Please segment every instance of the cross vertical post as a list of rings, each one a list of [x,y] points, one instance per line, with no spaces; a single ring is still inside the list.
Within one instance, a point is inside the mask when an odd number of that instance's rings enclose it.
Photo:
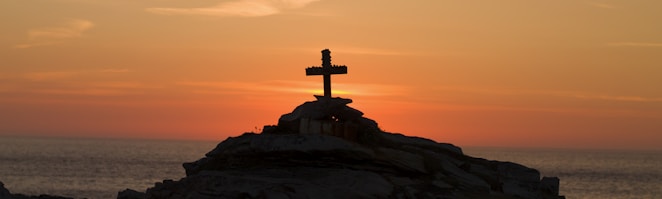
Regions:
[[[336,74],[347,74],[347,67],[343,65],[332,65],[331,62],[330,49],[325,49],[321,51],[322,53],[322,66],[315,66],[306,68],[306,76],[317,75],[323,75],[324,91],[324,98],[331,98],[331,75]]]
[[[331,61],[330,50],[326,49],[320,52],[322,52],[322,67],[323,73],[324,93],[324,97],[331,97],[331,75],[330,71],[332,66]]]

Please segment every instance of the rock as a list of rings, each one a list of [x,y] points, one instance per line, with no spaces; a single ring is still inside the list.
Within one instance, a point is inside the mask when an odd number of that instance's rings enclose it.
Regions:
[[[378,134],[381,140],[382,144],[394,145],[407,146],[412,146],[420,149],[439,150],[439,152],[443,151],[447,152],[451,152],[458,155],[462,155],[462,150],[458,147],[451,144],[442,143],[438,143],[428,139],[417,137],[411,137],[400,134],[386,133]]]
[[[317,101],[304,103],[279,119],[278,125],[265,126],[261,134],[249,133],[227,139],[197,161],[183,164],[187,176],[177,181],[167,180],[157,183],[145,193],[146,198],[308,198],[442,198],[450,199],[479,198],[493,198],[556,199],[564,197],[558,195],[558,178],[540,178],[539,171],[515,163],[494,161],[466,156],[459,147],[418,137],[413,137],[381,131],[374,120],[362,117],[363,113],[346,105],[352,102],[348,99],[318,97]]]
[[[460,149],[452,145],[438,143],[422,138],[407,137],[402,135],[380,132],[371,136],[384,143],[363,144],[328,135],[298,134],[260,134],[248,133],[224,141],[198,161],[184,164],[188,176],[178,181],[168,180],[157,184],[146,192],[147,198],[481,198],[486,197],[559,198],[558,193],[553,192],[553,180],[545,180],[541,183],[538,171],[515,163],[492,161],[470,157],[462,154]]]
[[[148,190],[147,194],[156,198],[161,198],[165,196],[172,196],[184,198],[215,198],[221,196],[227,198],[363,198],[372,197],[385,198],[392,192],[393,186],[384,178],[373,173],[336,168],[330,168],[322,169],[302,167],[295,167],[287,170],[275,169],[252,170],[253,174],[248,175],[244,172],[230,171],[206,171],[194,176],[185,179],[189,186],[179,187],[172,189],[158,189],[158,186],[153,189]],[[168,187],[164,182],[163,187]]]
[[[375,148],[374,151],[378,154],[375,158],[379,161],[382,161],[392,165],[396,165],[400,168],[411,172],[422,173],[427,173],[427,169],[424,164],[424,158],[420,155],[404,151],[387,148]]]
[[[543,177],[540,183],[540,185],[539,190],[545,195],[558,195],[560,186],[559,187],[560,179],[557,177]]]
[[[142,199],[146,198],[146,194],[142,192],[137,191],[130,189],[125,189],[125,190],[118,192],[118,194],[117,199]]]
[[[37,196],[32,196],[21,194],[11,194],[9,190],[5,188],[3,183],[1,181],[0,184],[0,199],[72,199],[74,198],[60,196],[48,195],[44,194]]]
[[[0,183],[0,199],[7,199],[11,198],[12,195],[11,194],[8,189],[5,188],[3,183],[1,181]]]

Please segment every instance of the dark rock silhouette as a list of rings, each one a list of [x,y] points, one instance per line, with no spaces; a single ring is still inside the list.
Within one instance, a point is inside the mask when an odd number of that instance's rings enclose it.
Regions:
[[[321,98],[317,101],[304,103],[292,112],[281,117],[277,126],[265,127],[261,134],[247,133],[224,141],[198,161],[184,164],[187,176],[179,181],[166,180],[147,190],[147,198],[554,198],[558,198],[558,178],[540,178],[539,171],[514,163],[493,161],[465,156],[459,147],[448,144],[438,143],[427,139],[382,132],[374,121],[360,116],[360,111],[346,106],[347,100],[338,98],[327,99]]]
[[[125,189],[125,190],[118,192],[118,194],[117,199],[139,199],[146,198],[146,194],[144,192],[140,192],[135,190],[129,189]]]
[[[67,197],[48,195],[44,194],[37,196],[32,196],[21,194],[11,194],[10,191],[5,188],[3,183],[1,181],[0,184],[0,199],[72,199],[74,198]]]

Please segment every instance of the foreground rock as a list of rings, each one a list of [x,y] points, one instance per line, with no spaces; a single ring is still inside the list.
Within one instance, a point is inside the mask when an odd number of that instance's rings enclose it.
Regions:
[[[0,184],[0,199],[73,199],[73,198],[58,196],[47,195],[43,194],[38,196],[31,196],[20,194],[11,194],[9,190],[5,188],[3,183],[1,181]]]
[[[188,176],[178,181],[166,180],[147,190],[147,198],[558,198],[558,178],[541,178],[538,171],[515,163],[492,161],[463,155],[460,149],[450,144],[441,144],[425,139],[380,132],[364,136],[358,143],[327,135],[276,134],[258,134],[248,133],[222,142],[203,158],[195,162],[184,164]]]
[[[374,121],[363,117],[361,112],[346,106],[351,100],[336,98],[327,98],[317,101],[304,103],[292,112],[281,117],[278,126],[266,126],[262,134],[248,133],[224,141],[198,161],[184,164],[187,176],[179,181],[166,180],[145,191],[147,198],[425,198],[559,198],[559,178],[541,178],[539,171],[515,163],[494,161],[470,157],[463,154],[461,149],[450,144],[438,143],[427,139],[382,132]]]

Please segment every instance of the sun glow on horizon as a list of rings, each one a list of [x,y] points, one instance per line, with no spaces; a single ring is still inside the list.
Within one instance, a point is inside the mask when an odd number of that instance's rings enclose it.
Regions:
[[[0,51],[0,135],[19,134],[58,136],[126,137],[219,140],[277,122],[279,116],[323,93],[322,77],[305,76],[305,68],[320,64],[320,50],[327,48],[332,51],[333,63],[348,66],[348,74],[332,76],[332,96],[352,99],[350,106],[360,110],[387,130],[461,145],[579,147],[661,148],[662,133],[662,91],[653,85],[662,85],[662,63],[659,19],[662,2],[637,0],[622,2],[528,1],[516,2],[484,1],[479,4],[461,1],[331,1],[327,0],[255,1],[116,1],[112,2],[44,0],[40,1],[7,1],[0,3],[3,24]]]

